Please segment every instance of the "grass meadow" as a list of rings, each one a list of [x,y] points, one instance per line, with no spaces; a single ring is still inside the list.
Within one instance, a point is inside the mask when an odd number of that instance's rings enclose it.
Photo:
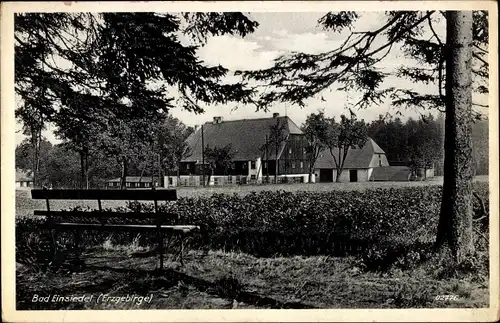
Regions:
[[[420,197],[436,193],[435,186],[441,184],[440,178],[425,182],[388,182],[337,184],[296,184],[203,188],[178,188],[178,196],[187,198],[180,207],[185,207],[193,218],[210,220],[218,224],[217,233],[211,238],[229,242],[213,244],[204,249],[194,242],[186,242],[185,267],[180,265],[176,240],[169,240],[164,272],[156,272],[157,257],[134,257],[138,251],[146,251],[151,247],[138,235],[119,239],[113,234],[94,244],[89,237],[82,240],[88,243],[67,257],[66,261],[59,269],[37,266],[37,248],[43,246],[37,231],[18,237],[22,243],[17,245],[17,310],[67,309],[208,309],[297,308],[474,308],[487,307],[489,303],[487,238],[476,241],[477,253],[469,264],[457,268],[449,266],[450,260],[439,254],[430,255],[425,247],[433,240],[439,196],[428,196],[429,202]],[[314,251],[316,232],[322,231],[322,221],[333,228],[359,228],[348,230],[352,236],[382,233],[369,249],[360,254],[340,254],[333,252]],[[251,238],[236,231],[247,225],[256,229],[282,230],[287,232],[289,239],[309,231],[310,236],[304,236],[304,253],[286,254],[282,246],[272,254],[264,254],[258,244],[271,246],[275,243],[259,231],[255,233],[255,242],[240,241]],[[139,304],[128,302],[63,302],[35,303],[31,301],[34,294],[68,296],[95,295],[105,293],[111,296],[136,295],[152,295],[152,302]],[[28,191],[16,191],[16,214],[18,218],[30,217],[34,209],[45,209],[45,201],[31,201]],[[97,208],[97,201],[52,201],[51,209],[64,209],[80,205]],[[403,201],[409,206],[397,214],[399,196],[383,195],[396,193],[400,188],[407,195],[418,191],[417,200]],[[338,207],[347,213],[336,220],[322,219],[322,209],[327,205]],[[261,199],[275,211],[268,214],[262,214],[262,208],[244,205],[248,199],[253,204]],[[345,191],[361,192],[383,188],[374,192],[376,201],[365,202],[361,197],[370,195],[351,194]],[[479,177],[475,185],[484,197],[487,192],[487,178]],[[316,196],[327,196],[339,189],[338,200],[325,201],[324,207]],[[362,220],[372,214],[392,218],[382,223]],[[288,213],[286,207],[308,210],[312,216]],[[220,209],[221,204],[227,208],[214,215],[207,215],[207,210]],[[440,295],[454,295],[455,299],[445,301],[435,299]],[[103,207],[126,206],[122,203],[103,202]],[[391,258],[388,266],[382,267],[373,265]],[[335,216],[337,211],[324,211],[324,217]],[[286,191],[294,194],[268,193],[261,191]],[[394,256],[395,245],[405,246]],[[237,193],[243,197],[223,197]]]

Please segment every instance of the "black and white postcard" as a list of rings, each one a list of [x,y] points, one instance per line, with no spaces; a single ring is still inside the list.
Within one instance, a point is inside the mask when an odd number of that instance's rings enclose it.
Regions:
[[[1,54],[2,222],[2,319],[8,322],[112,322],[116,321],[187,322],[473,321],[492,322],[499,319],[498,68],[498,10],[494,1],[446,2],[321,1],[175,2],[2,2]]]

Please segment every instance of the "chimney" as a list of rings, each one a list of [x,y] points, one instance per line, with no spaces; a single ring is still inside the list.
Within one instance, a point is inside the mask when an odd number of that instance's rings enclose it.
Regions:
[[[217,124],[222,122],[222,117],[220,116],[215,116],[217,117],[213,117],[213,124]]]
[[[273,118],[275,118],[279,117],[279,113],[275,112],[274,114],[273,112]]]
[[[194,128],[195,133],[199,128],[199,125],[195,125]]]

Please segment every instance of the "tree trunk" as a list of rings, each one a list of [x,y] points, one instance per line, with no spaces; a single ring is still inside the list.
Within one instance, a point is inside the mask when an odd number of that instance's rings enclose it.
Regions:
[[[89,189],[89,173],[88,156],[88,152],[86,152],[85,155],[85,177],[86,185],[86,189]]]
[[[211,178],[214,173],[214,169],[212,167],[210,170],[210,174],[209,172],[208,177],[206,180],[206,185],[209,186],[210,186],[210,182]]]
[[[126,186],[127,167],[127,162],[125,158],[123,158],[122,161],[122,169],[120,189],[124,189]]]
[[[36,138],[33,137],[32,140],[33,153],[32,164],[33,182],[33,186],[35,189],[38,185],[38,173],[36,169],[37,165],[38,155],[38,150],[36,144]]]
[[[39,172],[40,164],[40,153],[41,133],[41,129],[33,129],[33,127],[32,126],[31,137],[31,141],[33,150],[32,169],[33,178],[33,182],[32,184],[34,188],[36,188],[40,186]]]
[[[142,180],[146,166],[145,163],[142,168],[139,180],[139,184],[140,182],[141,184]]]
[[[343,148],[342,150],[339,146],[339,149],[338,162],[336,178],[336,182],[340,182],[340,178],[342,173],[346,158],[349,150],[348,145],[347,148]],[[342,154],[340,153],[343,152]]]
[[[336,176],[336,180],[334,181],[339,182],[340,182],[340,178],[342,171],[343,170],[339,167],[337,167]]]
[[[312,181],[314,170],[314,162],[313,164],[311,160],[310,162],[309,167],[309,173],[308,175],[309,179],[309,183],[312,183]]]
[[[85,186],[85,158],[83,150],[81,150],[79,151],[80,159],[80,187],[82,190]]]
[[[277,180],[279,169],[278,150],[278,144],[276,141],[275,155],[275,173],[274,180],[275,184],[277,184]]]
[[[472,11],[447,11],[447,41],[446,82],[446,105],[445,138],[444,179],[440,216],[435,246],[439,250],[447,244],[454,260],[458,263],[465,259],[474,252],[472,222],[473,211],[472,206],[472,182],[473,176],[471,126],[471,105],[472,101],[471,82],[472,36]]]

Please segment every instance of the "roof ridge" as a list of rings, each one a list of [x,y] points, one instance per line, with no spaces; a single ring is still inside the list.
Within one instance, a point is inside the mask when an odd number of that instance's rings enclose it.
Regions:
[[[273,119],[286,118],[290,120],[292,120],[287,116],[282,116],[274,117],[270,116],[272,117],[251,118],[238,119],[228,120],[222,120],[221,123],[233,122],[242,121],[251,121],[264,120]],[[207,121],[203,124],[213,124],[213,121]]]

